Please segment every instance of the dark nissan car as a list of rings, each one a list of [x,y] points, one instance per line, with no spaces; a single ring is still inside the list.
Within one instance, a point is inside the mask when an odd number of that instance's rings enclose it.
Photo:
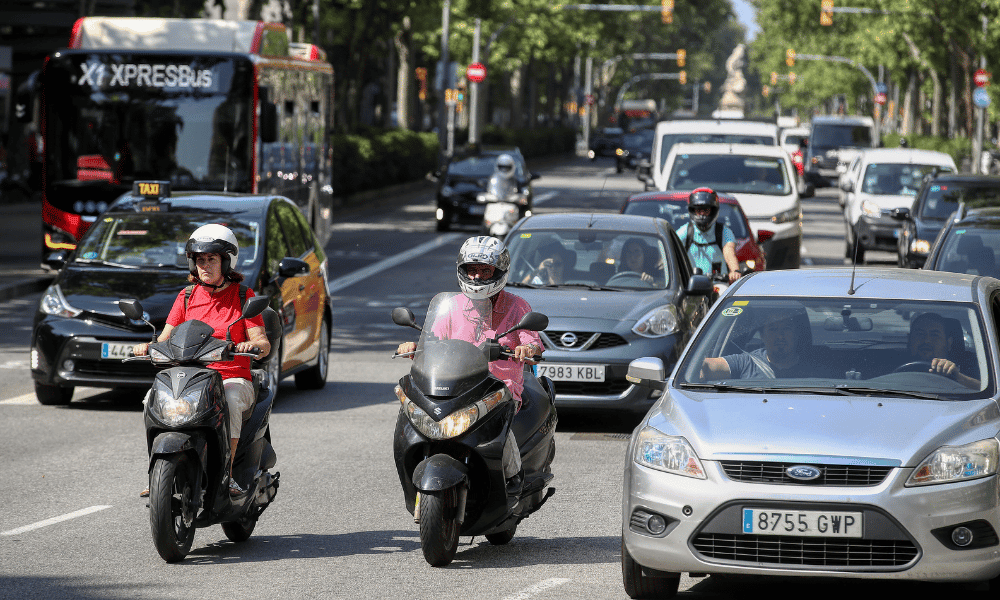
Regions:
[[[962,203],[967,208],[1000,206],[1000,177],[993,176],[973,175],[942,174],[925,182],[915,199],[912,208],[899,208],[894,211],[892,217],[902,222],[898,243],[898,263],[900,267],[919,268],[924,264],[931,246],[948,218]]]
[[[929,253],[923,269],[927,270],[944,271],[1000,278],[1000,270],[996,249],[1000,248],[1000,207],[991,207],[966,210],[963,205],[955,214],[953,219],[947,222],[938,236]]]
[[[140,300],[157,332],[161,331],[170,310],[181,289],[187,285],[188,265],[184,249],[188,236],[201,225],[217,223],[232,229],[239,242],[238,264],[233,267],[245,276],[244,283],[258,293],[269,297],[283,324],[283,337],[272,352],[268,367],[273,381],[294,374],[298,388],[322,388],[326,381],[332,317],[327,288],[327,259],[300,210],[285,197],[210,193],[186,193],[154,199],[127,193],[96,220],[72,254],[53,257],[51,267],[61,269],[53,284],[44,292],[35,316],[30,354],[31,370],[38,402],[49,405],[70,403],[75,386],[149,388],[157,369],[147,362],[122,362],[136,343],[151,341],[152,331],[148,325],[125,318],[116,302],[126,297]]]
[[[437,196],[436,225],[437,231],[447,231],[454,224],[478,225],[482,224],[486,203],[478,201],[479,195],[486,191],[489,180],[494,173],[497,158],[502,154],[510,154],[514,160],[515,166],[514,180],[520,196],[519,205],[519,218],[530,215],[533,197],[531,182],[541,176],[529,172],[522,154],[517,147],[508,149],[495,149],[485,150],[471,156],[457,157],[451,160],[443,172],[435,173],[438,183]]]

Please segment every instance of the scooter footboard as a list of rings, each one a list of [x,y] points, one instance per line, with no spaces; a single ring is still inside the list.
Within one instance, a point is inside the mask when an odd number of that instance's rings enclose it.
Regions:
[[[443,454],[437,454],[420,462],[414,470],[412,480],[416,489],[421,492],[433,492],[447,490],[460,484],[469,485],[469,472],[467,466],[453,457]]]

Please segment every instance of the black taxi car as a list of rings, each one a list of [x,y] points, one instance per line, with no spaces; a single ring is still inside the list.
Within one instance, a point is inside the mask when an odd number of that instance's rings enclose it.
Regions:
[[[151,340],[150,326],[125,318],[116,302],[123,298],[139,299],[159,333],[180,290],[187,285],[188,265],[184,249],[188,236],[201,225],[217,222],[231,229],[239,241],[238,265],[233,267],[245,276],[243,284],[271,298],[271,305],[281,318],[284,333],[267,366],[274,381],[294,374],[297,388],[320,389],[326,382],[332,317],[328,291],[327,259],[302,213],[293,202],[281,196],[253,196],[219,193],[169,193],[168,181],[151,186],[138,181],[132,193],[120,197],[99,217],[72,253],[50,256],[48,266],[60,270],[52,285],[43,293],[35,315],[30,352],[31,371],[38,401],[45,405],[69,404],[75,386],[149,388],[157,369],[144,361],[122,363],[134,344]],[[140,195],[140,187],[159,192],[151,197]]]

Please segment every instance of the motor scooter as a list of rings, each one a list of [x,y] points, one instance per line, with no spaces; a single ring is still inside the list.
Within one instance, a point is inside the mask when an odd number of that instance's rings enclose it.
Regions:
[[[243,425],[231,474],[246,492],[238,497],[230,497],[228,482],[231,449],[227,403],[220,373],[204,365],[256,355],[231,351],[233,343],[213,337],[213,328],[200,320],[188,320],[174,328],[168,340],[156,342],[155,327],[144,318],[141,304],[136,300],[120,300],[118,304],[124,314],[136,324],[144,322],[154,329],[154,338],[145,357],[126,357],[124,361],[145,360],[167,368],[157,373],[145,403],[144,416],[149,463],[149,503],[151,532],[157,552],[167,562],[182,561],[190,549],[196,528],[219,524],[232,542],[242,542],[250,537],[260,516],[277,495],[280,473],[268,471],[276,465],[276,456],[270,441],[269,418],[278,381],[271,380],[265,368],[252,369],[256,400],[250,417]],[[281,333],[280,319],[269,306],[267,296],[254,296],[246,301],[240,317],[229,328],[241,320],[263,315],[266,333],[273,349]]]
[[[520,205],[527,204],[527,194],[518,190],[517,185],[512,181],[496,173],[491,176],[486,191],[477,195],[477,202],[485,204],[483,221],[481,229],[483,234],[490,235],[494,237],[503,238],[520,218]]]
[[[468,310],[469,300],[461,293],[444,293],[436,295],[429,305],[423,328],[417,327],[412,310],[400,307],[391,312],[394,323],[421,331],[410,373],[401,378],[395,392],[401,404],[394,435],[394,458],[403,493],[405,506],[419,525],[421,547],[426,561],[433,566],[446,566],[456,555],[459,536],[484,535],[491,544],[504,545],[514,537],[518,524],[541,507],[553,493],[551,466],[555,451],[554,431],[557,423],[553,382],[546,377],[536,378],[529,365],[525,365],[521,411],[503,382],[489,372],[489,362],[513,358],[512,352],[497,341],[516,329],[539,331],[547,327],[548,317],[539,313],[527,313],[516,326],[478,345],[461,339],[447,339],[450,317]],[[511,479],[503,467],[516,458],[513,445],[508,438],[512,431],[523,471]]]

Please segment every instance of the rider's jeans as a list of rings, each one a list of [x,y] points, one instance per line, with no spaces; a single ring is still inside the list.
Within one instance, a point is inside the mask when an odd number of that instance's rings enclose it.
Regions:
[[[519,473],[522,467],[519,448],[515,438],[513,432],[509,430],[502,457],[502,462],[505,479],[509,479]]]

